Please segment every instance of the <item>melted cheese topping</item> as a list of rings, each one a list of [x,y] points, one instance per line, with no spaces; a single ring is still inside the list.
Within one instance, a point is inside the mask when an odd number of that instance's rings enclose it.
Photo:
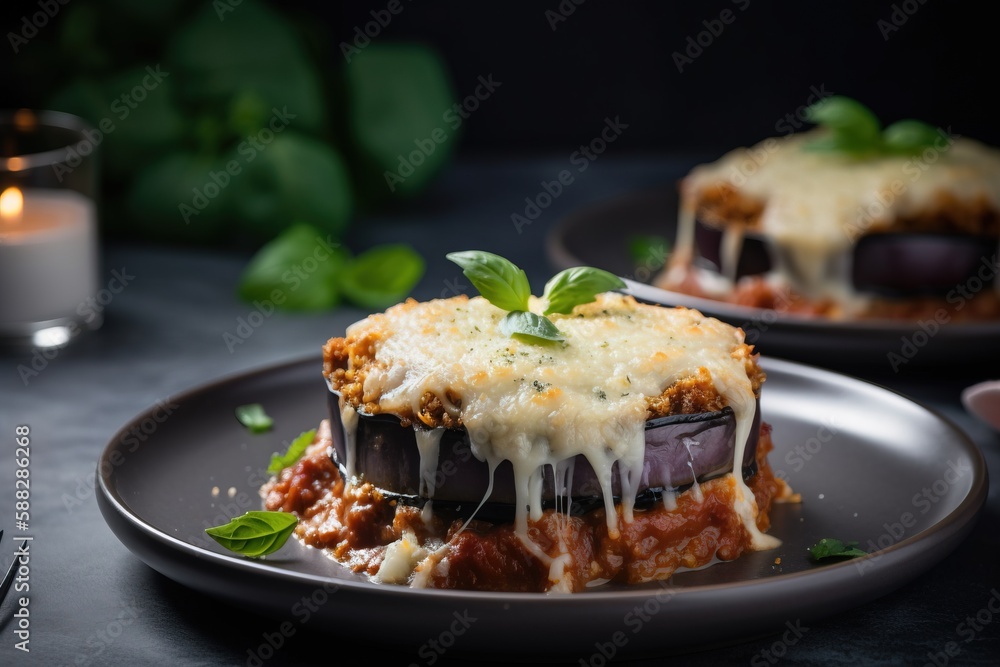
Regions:
[[[970,139],[941,134],[937,142],[916,156],[887,156],[859,159],[838,153],[807,150],[803,144],[818,137],[820,129],[762,141],[752,147],[733,150],[714,162],[695,167],[683,182],[683,199],[677,240],[678,256],[690,257],[693,241],[694,209],[703,190],[723,183],[733,186],[744,196],[765,204],[758,226],[770,243],[775,277],[808,296],[829,296],[845,304],[855,297],[851,288],[850,251],[855,241],[870,230],[886,226],[893,221],[940,209],[942,201],[984,202],[1000,210],[1000,151]],[[724,229],[722,274],[732,279],[742,237],[734,224]]]
[[[570,476],[569,463],[577,454],[585,456],[601,479],[610,535],[619,534],[611,488],[612,467],[617,461],[623,490],[622,506],[624,519],[629,522],[643,467],[647,397],[656,397],[673,384],[707,369],[718,391],[735,412],[738,427],[734,465],[739,510],[756,549],[774,546],[775,541],[757,531],[755,501],[741,475],[744,449],[752,427],[756,403],[746,364],[752,348],[744,344],[743,331],[691,309],[641,305],[628,296],[608,292],[570,314],[549,316],[567,339],[563,343],[537,344],[502,335],[497,326],[506,313],[481,297],[442,299],[419,303],[411,300],[348,327],[347,336],[373,336],[376,362],[364,379],[364,396],[377,396],[381,412],[418,414],[424,394],[461,396],[461,406],[446,407],[468,429],[473,454],[493,471],[504,459],[513,463],[517,500],[515,530],[527,544],[527,521],[542,516],[541,480],[544,467],[551,467],[560,481]],[[430,435],[419,449],[436,459],[436,444]],[[533,296],[530,308],[539,314],[546,304]],[[555,558],[553,572],[561,569]]]

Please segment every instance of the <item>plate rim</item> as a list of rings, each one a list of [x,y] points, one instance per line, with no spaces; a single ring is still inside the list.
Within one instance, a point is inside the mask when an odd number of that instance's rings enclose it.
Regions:
[[[423,589],[338,578],[334,576],[297,572],[272,566],[265,561],[260,562],[206,549],[177,538],[143,520],[113,488],[113,479],[120,466],[105,463],[122,444],[123,437],[131,426],[157,411],[159,404],[154,404],[136,415],[116,431],[102,451],[96,466],[96,492],[104,519],[118,539],[131,551],[135,551],[116,530],[107,512],[111,512],[149,539],[186,557],[209,561],[216,565],[280,580],[314,585],[333,584],[366,594],[456,599],[472,599],[496,602],[547,605],[591,605],[595,600],[638,601],[647,599],[651,589],[647,586],[625,589],[597,590],[566,594]],[[921,409],[943,424],[957,439],[957,444],[973,463],[973,474],[968,493],[948,514],[921,531],[869,555],[880,557],[890,555],[897,560],[937,534],[958,531],[966,534],[971,530],[984,506],[988,495],[988,472],[981,449],[958,424],[939,411],[896,390],[862,378],[795,361],[777,358],[761,357],[763,366],[788,374],[820,376],[827,383],[856,384],[888,393]],[[855,566],[864,559],[853,559],[797,572],[741,581],[671,587],[672,595],[689,597],[738,589],[774,588],[779,585],[792,585],[806,578],[821,586],[829,579],[837,579],[837,571]],[[166,400],[179,403],[202,396],[235,382],[295,370],[300,366],[313,363],[319,369],[320,360],[315,354],[230,373],[171,395]],[[945,553],[957,548],[957,541]],[[148,560],[138,557],[152,567]]]

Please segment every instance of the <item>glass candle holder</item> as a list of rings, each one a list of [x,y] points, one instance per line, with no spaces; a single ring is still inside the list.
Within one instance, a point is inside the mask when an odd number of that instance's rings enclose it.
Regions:
[[[62,112],[21,110],[0,112],[0,346],[48,348],[63,346],[82,332],[99,328],[103,317],[87,306],[97,291],[99,256],[97,202],[98,174],[96,146],[91,139],[98,135],[83,119]]]

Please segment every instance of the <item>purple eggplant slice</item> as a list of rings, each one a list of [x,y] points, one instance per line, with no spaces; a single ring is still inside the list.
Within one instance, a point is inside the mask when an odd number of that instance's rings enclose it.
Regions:
[[[995,236],[975,236],[958,234],[893,232],[866,234],[858,240],[850,254],[852,283],[856,291],[900,298],[928,295],[943,296],[956,285],[963,283],[976,275],[985,260],[995,254],[998,240]],[[736,269],[736,280],[745,276],[765,274],[774,267],[766,236],[758,231],[747,231],[742,242]],[[722,273],[722,253],[723,231],[714,225],[696,219],[695,236],[699,265],[717,273]]]
[[[950,290],[976,275],[985,260],[996,252],[997,241],[996,237],[949,234],[923,234],[882,233],[863,236],[858,242],[854,252],[853,279],[855,288],[890,296],[929,295],[944,296]]]
[[[736,273],[736,280],[745,276],[764,274],[771,270],[772,262],[769,250],[763,238],[749,231],[744,237],[737,262]],[[695,241],[701,265],[717,273],[722,273],[722,252],[723,232],[720,228],[696,219],[695,232]]]
[[[440,441],[432,495],[421,484],[421,461],[414,428],[402,425],[398,417],[386,414],[368,415],[360,414],[356,428],[355,473],[388,495],[410,504],[423,504],[426,500],[474,509],[483,501],[490,482],[489,466],[473,455],[468,435],[464,429],[444,429]],[[732,470],[735,443],[736,421],[733,410],[727,407],[720,411],[658,418],[648,421],[645,428],[645,460],[637,500],[638,507],[657,499],[664,490],[682,490],[695,483],[726,474]],[[595,472],[584,456],[574,458],[569,491],[574,503],[584,507],[602,503],[601,488]],[[486,500],[486,505],[513,507],[516,499],[512,465],[505,460],[496,468],[491,495]],[[329,409],[333,442],[332,458],[343,474],[346,470],[346,438],[340,414],[339,395],[332,390],[329,395]],[[742,463],[742,474],[746,480],[756,474],[756,450],[760,424],[759,403]],[[543,470],[543,505],[554,506],[556,502],[553,470]],[[621,492],[617,462],[612,469],[612,491],[617,500]]]

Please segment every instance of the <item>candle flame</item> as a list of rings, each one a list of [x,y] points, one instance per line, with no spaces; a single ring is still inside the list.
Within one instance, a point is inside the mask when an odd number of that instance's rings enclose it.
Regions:
[[[5,222],[19,222],[20,220],[23,207],[23,196],[20,190],[16,187],[9,187],[0,194],[0,218]]]

